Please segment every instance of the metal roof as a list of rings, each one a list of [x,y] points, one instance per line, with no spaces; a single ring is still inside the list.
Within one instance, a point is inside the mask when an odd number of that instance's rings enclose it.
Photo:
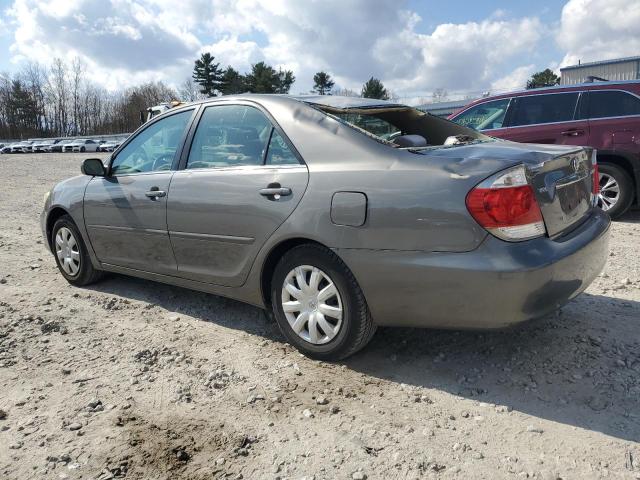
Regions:
[[[635,61],[640,61],[640,56],[632,56],[634,57],[629,57],[607,60],[591,62],[568,66],[560,68],[561,73],[564,70],[580,69],[580,68],[596,66],[612,64],[623,63]]]

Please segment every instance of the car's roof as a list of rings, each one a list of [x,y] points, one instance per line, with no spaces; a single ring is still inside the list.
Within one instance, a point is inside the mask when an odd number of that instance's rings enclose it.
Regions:
[[[307,103],[335,108],[342,108],[346,109],[351,108],[362,108],[385,107],[396,106],[403,107],[404,105],[384,100],[369,98],[342,96],[326,95],[302,95],[300,96],[291,96],[292,99]]]
[[[556,85],[552,86],[532,89],[524,89],[500,94],[494,96],[510,96],[535,92],[542,92],[558,90],[571,90],[588,88],[593,89],[612,86],[627,85],[640,85],[640,80],[622,80],[620,81],[602,81],[586,82],[575,84]]]
[[[461,108],[455,111],[453,115],[457,115],[472,106],[493,100],[497,100],[505,98],[522,96],[535,95],[546,93],[558,92],[558,93],[589,89],[589,90],[600,89],[616,89],[616,87],[624,87],[625,85],[640,86],[640,80],[623,80],[619,81],[601,81],[587,82],[576,84],[556,85],[547,87],[543,87],[531,89],[525,89],[513,91],[487,96],[470,102]]]
[[[212,97],[205,99],[180,105],[180,107],[196,104],[208,103],[222,100],[245,99],[261,99],[274,98],[286,100],[294,102],[303,102],[308,104],[317,105],[340,109],[358,108],[359,109],[368,108],[391,107],[408,107],[405,105],[383,100],[368,98],[331,95],[300,95],[278,94],[263,94],[245,93],[236,95],[227,95],[219,97]],[[162,114],[172,111],[171,109]]]
[[[468,103],[462,107],[454,111],[448,118],[454,118],[471,107],[494,100],[500,100],[504,98],[538,95],[557,92],[557,93],[572,92],[579,90],[609,90],[622,89],[625,85],[637,87],[631,92],[635,92],[640,85],[640,80],[611,80],[603,81],[576,83],[569,85],[555,85],[548,87],[533,88],[521,90],[515,90],[511,92],[500,93],[486,97],[479,98]]]

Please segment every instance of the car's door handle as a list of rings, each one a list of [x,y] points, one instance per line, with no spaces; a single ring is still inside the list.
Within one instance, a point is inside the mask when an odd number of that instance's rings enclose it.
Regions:
[[[584,130],[568,130],[566,131],[562,131],[561,134],[565,136],[578,136],[584,134]]]
[[[146,196],[151,199],[155,199],[166,196],[166,192],[161,190],[160,191],[158,187],[152,187],[149,191],[145,193]]]
[[[288,196],[292,194],[292,190],[287,187],[275,187],[271,188],[264,188],[259,191],[260,195],[265,196],[275,196],[279,197],[284,196]]]

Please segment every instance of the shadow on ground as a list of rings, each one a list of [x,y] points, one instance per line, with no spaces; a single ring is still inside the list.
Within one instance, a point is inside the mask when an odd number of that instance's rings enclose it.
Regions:
[[[637,208],[635,209],[630,210],[623,215],[619,220],[622,221],[630,223],[640,223],[640,209]]]
[[[343,363],[355,371],[384,380],[440,390],[466,398],[506,406],[529,415],[603,433],[626,440],[640,442],[640,303],[606,296],[583,294],[557,313],[506,331],[470,332],[390,328],[380,329],[369,346]],[[229,328],[237,329],[278,341],[284,341],[277,327],[257,308],[216,296],[127,277],[114,275],[91,288],[98,291],[144,301]]]

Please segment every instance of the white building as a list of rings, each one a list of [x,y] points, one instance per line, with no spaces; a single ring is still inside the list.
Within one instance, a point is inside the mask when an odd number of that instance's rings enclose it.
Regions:
[[[561,75],[560,85],[569,85],[583,83],[587,81],[592,81],[591,77],[595,77],[611,81],[632,80],[640,79],[640,56],[593,62],[564,67],[560,69]]]

